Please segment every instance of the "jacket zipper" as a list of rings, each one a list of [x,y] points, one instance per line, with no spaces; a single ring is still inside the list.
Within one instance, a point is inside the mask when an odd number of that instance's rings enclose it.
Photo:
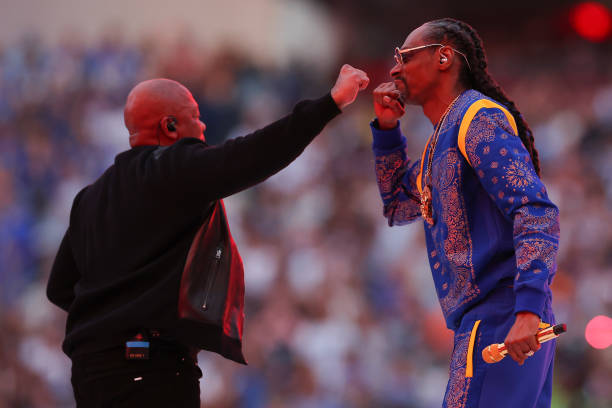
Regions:
[[[207,285],[202,305],[202,310],[206,311],[208,308],[208,302],[209,296],[213,286],[219,266],[221,258],[222,253],[222,249],[220,246],[216,248],[215,258],[212,264],[211,271],[211,275]]]

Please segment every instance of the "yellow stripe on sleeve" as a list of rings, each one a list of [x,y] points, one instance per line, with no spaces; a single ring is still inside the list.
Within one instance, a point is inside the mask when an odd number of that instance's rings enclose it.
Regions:
[[[518,135],[518,129],[514,118],[510,112],[503,106],[487,99],[481,99],[474,102],[467,110],[462,119],[459,130],[458,139],[458,147],[461,152],[470,165],[472,165],[468,157],[465,146],[465,140],[468,128],[474,117],[480,109],[487,108],[496,108],[501,110],[505,115],[510,125],[514,131],[515,135]]]

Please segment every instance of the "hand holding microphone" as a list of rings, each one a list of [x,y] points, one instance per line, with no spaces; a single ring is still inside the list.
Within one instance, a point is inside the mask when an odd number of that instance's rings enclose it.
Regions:
[[[504,342],[498,344],[492,344],[486,347],[482,352],[483,360],[488,363],[495,363],[501,361],[509,352]],[[536,336],[537,343],[542,343],[553,339],[567,331],[566,324],[559,324],[540,330]],[[530,356],[534,354],[533,349],[524,355]]]

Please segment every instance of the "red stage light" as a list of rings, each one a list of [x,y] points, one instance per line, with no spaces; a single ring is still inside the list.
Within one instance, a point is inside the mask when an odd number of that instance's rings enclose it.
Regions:
[[[606,39],[612,31],[612,14],[608,8],[600,3],[596,2],[584,2],[575,6],[570,13],[570,22],[574,30],[581,36],[589,41],[600,42]]]
[[[604,349],[608,347],[612,344],[612,318],[602,315],[600,315],[593,318],[587,325],[585,331],[585,336],[588,343],[593,347],[597,349]]]

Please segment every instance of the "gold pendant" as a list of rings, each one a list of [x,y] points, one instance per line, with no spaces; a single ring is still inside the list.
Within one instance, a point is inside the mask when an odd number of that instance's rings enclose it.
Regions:
[[[434,224],[433,218],[433,214],[432,193],[430,188],[427,184],[423,190],[421,194],[421,214],[424,219],[430,226]]]

